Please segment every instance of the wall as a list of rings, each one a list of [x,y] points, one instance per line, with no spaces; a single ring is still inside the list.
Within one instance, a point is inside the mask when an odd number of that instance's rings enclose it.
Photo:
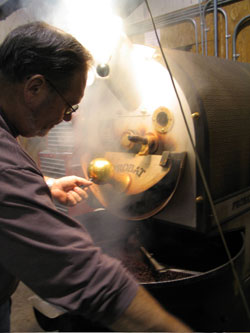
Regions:
[[[159,30],[160,39],[163,46],[171,48],[187,50],[187,51],[196,52],[195,30],[194,25],[191,21],[173,24],[169,24],[166,16],[165,27],[162,18]],[[228,58],[233,59],[232,45],[233,35],[235,27],[242,18],[250,14],[250,0],[240,0],[220,7],[226,12],[228,20]],[[205,31],[202,35],[200,12],[198,10],[196,15],[188,17],[193,19],[197,26],[198,44],[198,53],[206,55],[214,55],[214,17],[212,7],[207,7],[211,9],[206,13],[206,27],[208,28],[207,37],[207,54],[204,41],[205,37]],[[250,20],[248,20],[244,26],[244,29],[239,30],[236,41],[236,53],[240,55],[237,60],[241,62],[250,62]],[[218,12],[218,56],[226,59],[225,19],[221,12]],[[148,38],[150,32],[148,26],[144,24],[146,28],[144,33],[137,33],[139,25],[141,26],[141,30],[143,30],[143,22],[136,25],[137,32],[133,33],[133,29],[127,27],[131,40],[136,43],[147,44],[147,45],[154,44],[154,42]],[[191,8],[198,8],[200,5],[196,5]],[[183,18],[180,12],[180,19],[187,17],[185,15]],[[202,4],[207,3],[203,1]]]
[[[53,3],[53,1],[51,1],[51,5],[50,7],[49,2],[45,1],[39,1],[39,11],[37,6],[38,4],[38,0],[37,2],[33,0],[24,7],[19,9],[15,11],[11,14],[5,19],[0,21],[0,43],[4,40],[5,36],[12,30],[18,26],[23,24],[37,20],[44,20],[47,16],[49,11],[51,11],[51,7]]]

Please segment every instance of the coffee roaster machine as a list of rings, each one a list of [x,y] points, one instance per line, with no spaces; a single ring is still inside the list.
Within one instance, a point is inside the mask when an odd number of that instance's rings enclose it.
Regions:
[[[174,313],[197,331],[249,331],[250,325],[249,311],[250,299],[250,236],[249,232],[250,206],[250,65],[176,50],[164,50],[165,59],[159,49],[133,44],[124,36],[107,63],[96,63],[93,69],[93,84],[87,87],[79,116],[74,128],[77,139],[77,156],[82,174],[86,177],[91,177],[95,183],[91,188],[92,211],[77,217],[88,229],[95,241],[109,253],[111,244],[122,247],[128,256],[138,259],[137,270],[142,262],[152,268],[153,280],[137,272],[137,278],[170,312]],[[50,321],[51,329],[57,329],[60,321],[67,330],[66,321],[71,323],[73,330],[91,330],[89,324],[74,316],[65,315]]]

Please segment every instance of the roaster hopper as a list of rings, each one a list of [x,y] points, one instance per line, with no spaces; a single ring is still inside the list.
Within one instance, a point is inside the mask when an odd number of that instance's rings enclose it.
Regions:
[[[98,244],[111,255],[110,251],[115,245],[114,256],[119,256],[119,249],[126,252],[126,259],[118,257],[135,273],[127,257],[132,250],[132,258],[137,258],[137,269],[147,259],[137,254],[141,244],[158,260],[171,266],[196,272],[198,274],[165,278],[159,277],[153,282],[139,277],[139,281],[168,309],[179,316],[198,331],[249,329],[249,321],[235,282],[226,252],[215,222],[201,177],[192,143],[196,148],[220,223],[227,231],[224,236],[244,292],[249,295],[249,275],[250,271],[248,219],[250,204],[250,122],[249,110],[250,100],[250,65],[174,50],[164,50],[182,106],[182,111],[168,71],[158,50],[139,45],[133,45],[124,37],[108,64],[110,74],[106,77],[97,77],[95,83],[87,89],[84,108],[84,123],[79,125],[84,134],[82,152],[82,168],[86,177],[94,175],[89,168],[90,162],[97,158],[104,158],[114,167],[106,184],[96,184],[90,188],[107,214],[120,218],[121,224],[115,219],[112,227],[112,217],[103,216],[96,223],[96,216],[87,224],[90,230],[94,228],[93,236],[100,235],[102,240]],[[131,244],[131,236],[136,242]]]

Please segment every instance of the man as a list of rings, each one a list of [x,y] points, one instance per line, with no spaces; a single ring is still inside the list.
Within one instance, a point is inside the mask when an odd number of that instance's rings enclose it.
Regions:
[[[94,245],[91,238],[83,226],[73,219],[57,211],[52,200],[52,196],[61,202],[70,205],[74,205],[87,195],[80,186],[90,187],[91,182],[79,177],[65,177],[55,180],[48,179],[50,188],[46,185],[43,176],[32,159],[25,153],[16,140],[17,135],[28,137],[46,135],[51,128],[62,121],[70,121],[77,104],[83,98],[91,55],[72,36],[41,22],[35,22],[18,27],[7,36],[0,48],[0,224],[0,319],[0,325],[5,322],[9,311],[9,297],[16,287],[16,279],[21,280],[37,294],[48,302],[67,311],[76,313],[116,331],[189,331],[189,328],[164,310],[134,279],[125,269],[120,262],[103,254],[99,248]],[[10,329],[2,325],[2,331]]]

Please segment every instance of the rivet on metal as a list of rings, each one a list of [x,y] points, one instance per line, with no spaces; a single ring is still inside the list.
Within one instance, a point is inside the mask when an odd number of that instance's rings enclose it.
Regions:
[[[198,196],[197,198],[196,196],[196,203],[199,203],[203,201],[203,197],[202,196]]]
[[[192,118],[199,118],[200,117],[200,113],[199,112],[195,112],[191,114]]]

